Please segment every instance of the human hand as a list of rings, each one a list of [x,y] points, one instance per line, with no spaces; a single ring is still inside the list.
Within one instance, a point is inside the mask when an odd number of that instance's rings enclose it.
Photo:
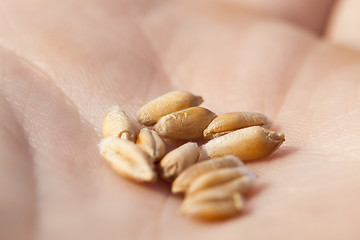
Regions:
[[[0,3],[0,117],[0,210],[0,239],[244,239],[358,239],[360,214],[357,204],[360,199],[359,156],[359,94],[360,56],[356,39],[360,37],[346,19],[352,9],[358,9],[359,2],[345,1],[332,11],[338,14],[330,15],[332,1],[287,0],[267,1],[234,0],[222,1],[72,1],[35,1],[5,0]],[[130,182],[116,175],[104,162],[98,152],[96,145],[100,139],[102,117],[107,108],[115,104],[120,105],[134,121],[137,109],[151,99],[174,89],[184,89],[205,97],[204,105],[218,114],[233,111],[252,111],[265,113],[272,120],[274,128],[285,133],[286,141],[276,153],[266,159],[247,164],[259,177],[243,213],[224,222],[209,223],[194,220],[177,212],[182,198],[170,194],[169,186],[161,182],[141,185]],[[320,35],[327,25],[325,37]]]

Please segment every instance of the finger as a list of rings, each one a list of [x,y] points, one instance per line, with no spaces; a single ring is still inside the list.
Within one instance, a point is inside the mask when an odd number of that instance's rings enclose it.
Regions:
[[[344,1],[339,1],[337,5],[332,14],[331,20],[327,28],[326,37],[332,41],[337,43],[342,44],[355,49],[360,49],[360,31],[358,30],[360,23],[360,16],[359,11],[360,5],[360,1],[356,0],[342,0]]]
[[[250,8],[270,16],[280,18],[287,21],[294,23],[317,33],[320,34],[323,32],[323,29],[326,24],[329,13],[331,11],[334,0],[319,0],[315,1],[309,0],[275,0],[271,1],[265,0],[259,0],[255,1],[251,0],[214,0],[222,3],[228,3],[234,5],[239,5]]]

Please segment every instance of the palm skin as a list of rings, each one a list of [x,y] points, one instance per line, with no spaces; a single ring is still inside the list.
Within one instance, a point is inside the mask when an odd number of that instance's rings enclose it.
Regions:
[[[1,73],[0,117],[0,190],[0,239],[261,239],[358,239],[360,235],[358,224],[360,220],[360,180],[358,173],[360,103],[359,98],[360,54],[353,49],[331,43],[317,34],[326,21],[326,17],[307,18],[298,14],[291,15],[292,8],[278,1],[280,11],[274,13],[265,5],[246,7],[246,1],[70,1],[9,1],[1,1],[0,58]],[[170,195],[169,186],[163,183],[139,185],[119,177],[101,159],[96,146],[101,136],[101,122],[105,109],[117,103],[135,120],[136,110],[148,100],[174,89],[184,89],[203,96],[205,100],[204,105],[219,114],[231,111],[253,111],[266,113],[273,122],[273,128],[285,133],[286,141],[279,151],[266,159],[247,164],[259,176],[254,190],[248,197],[246,208],[239,216],[223,222],[210,223],[193,220],[177,213],[182,197]],[[319,11],[330,8],[330,1],[319,1]]]

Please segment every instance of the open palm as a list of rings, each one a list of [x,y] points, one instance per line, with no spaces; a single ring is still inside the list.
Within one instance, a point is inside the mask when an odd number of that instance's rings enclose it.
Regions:
[[[358,35],[347,24],[346,16],[360,5],[357,1],[345,1],[332,9],[337,12],[330,25],[327,17],[331,11],[332,1],[291,0],[261,1],[240,0],[208,1],[127,1],[123,0],[87,1],[3,0],[0,6],[0,239],[208,239],[359,239],[360,163],[358,157],[360,153],[360,53],[355,51]],[[137,108],[151,99],[174,89],[188,90],[204,97],[204,105],[219,114],[231,111],[252,111],[265,113],[273,121],[273,128],[285,133],[286,141],[279,151],[266,159],[248,164],[258,175],[257,183],[242,214],[227,221],[212,223],[197,221],[181,215],[177,211],[182,198],[170,194],[169,186],[163,183],[139,185],[128,181],[115,174],[103,161],[96,146],[101,136],[101,120],[106,109],[115,104],[120,105],[134,121]],[[328,26],[327,37],[319,37],[324,26]]]

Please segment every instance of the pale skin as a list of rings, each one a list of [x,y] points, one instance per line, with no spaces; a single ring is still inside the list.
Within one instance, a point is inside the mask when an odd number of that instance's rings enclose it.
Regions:
[[[2,0],[0,6],[0,239],[202,239],[360,239],[360,206],[360,161],[360,49],[359,14],[353,13],[360,9],[360,1],[344,0],[335,5],[331,0],[287,0],[137,1],[88,1]],[[258,176],[254,190],[246,199],[247,203],[243,213],[225,222],[208,223],[195,220],[177,213],[182,197],[170,195],[169,186],[162,182],[153,184],[135,184],[116,175],[102,159],[96,146],[100,139],[102,116],[111,105],[120,105],[134,121],[136,110],[151,99],[174,89],[188,90],[204,97],[204,105],[218,114],[233,111],[254,111],[266,114],[272,121],[272,128],[285,133],[286,141],[276,153],[264,160],[247,164]]]

